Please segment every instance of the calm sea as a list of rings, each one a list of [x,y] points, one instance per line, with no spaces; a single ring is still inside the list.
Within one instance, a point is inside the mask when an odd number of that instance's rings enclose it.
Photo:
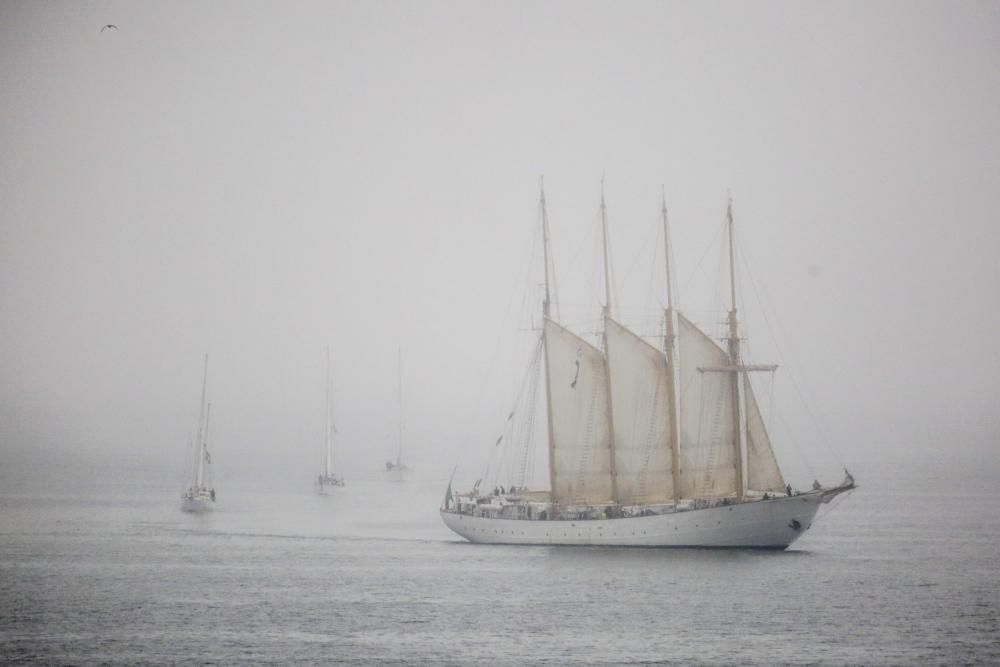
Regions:
[[[787,552],[477,546],[461,542],[442,525],[436,513],[443,485],[361,480],[319,497],[308,484],[267,492],[252,487],[219,489],[218,511],[201,517],[179,511],[179,491],[123,477],[82,491],[77,484],[35,485],[8,479],[0,491],[0,662],[11,664],[426,664],[925,665],[1000,664],[1000,495],[899,495],[861,488],[822,518]]]

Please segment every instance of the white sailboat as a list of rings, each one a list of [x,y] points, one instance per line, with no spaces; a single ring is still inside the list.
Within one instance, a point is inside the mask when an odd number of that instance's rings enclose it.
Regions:
[[[182,510],[189,512],[204,512],[214,509],[216,494],[210,480],[210,472],[211,458],[207,442],[211,405],[206,402],[206,395],[208,364],[208,355],[205,355],[204,368],[196,447],[196,458],[193,473],[193,482],[182,495]]]
[[[321,494],[328,487],[344,486],[343,478],[335,474],[333,470],[333,434],[336,433],[336,428],[332,420],[330,366],[330,360],[329,345],[326,349],[326,409],[325,440],[324,461],[322,471],[316,482]]]
[[[398,355],[398,406],[399,410],[398,429],[398,438],[396,455],[395,460],[387,460],[385,463],[385,473],[388,479],[399,482],[403,482],[405,473],[409,472],[411,469],[402,462],[403,436],[403,401],[401,348]]]
[[[548,447],[549,490],[531,491],[517,486],[479,493],[478,481],[470,492],[453,494],[450,483],[440,512],[445,525],[464,538],[477,543],[691,547],[786,548],[809,529],[820,506],[856,486],[850,474],[837,486],[823,487],[817,481],[809,492],[797,493],[785,482],[773,452],[747,374],[777,367],[746,364],[741,358],[735,294],[732,206],[727,207],[731,298],[726,349],[672,307],[666,205],[662,207],[667,265],[667,302],[663,350],[652,345],[611,317],[606,212],[603,195],[601,203],[605,287],[603,350],[593,346],[554,320],[550,309],[548,223],[543,190],[540,203],[545,269],[543,327],[536,360],[544,352]]]

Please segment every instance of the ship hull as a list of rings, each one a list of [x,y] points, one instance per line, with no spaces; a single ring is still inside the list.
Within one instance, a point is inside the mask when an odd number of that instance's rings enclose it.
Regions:
[[[442,510],[441,515],[446,525],[457,534],[473,543],[586,546],[591,545],[614,546],[785,549],[809,528],[823,500],[822,494],[811,493],[802,495],[640,517],[588,520],[525,520],[482,517]]]

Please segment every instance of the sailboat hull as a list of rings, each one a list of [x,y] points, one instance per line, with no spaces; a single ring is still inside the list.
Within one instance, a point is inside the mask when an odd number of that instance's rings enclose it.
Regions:
[[[182,498],[182,511],[196,513],[210,512],[214,510],[214,502],[208,497],[196,496],[194,497],[186,496]]]
[[[808,530],[824,498],[819,494],[811,493],[803,495],[641,517],[589,520],[523,520],[480,517],[442,509],[441,515],[446,525],[457,534],[473,543],[583,546],[587,545],[620,546],[785,549]]]

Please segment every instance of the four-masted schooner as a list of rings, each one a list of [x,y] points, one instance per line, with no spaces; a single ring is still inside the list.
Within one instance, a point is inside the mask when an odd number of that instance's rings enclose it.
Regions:
[[[815,483],[811,491],[797,494],[783,479],[748,377],[751,372],[772,371],[777,367],[746,364],[741,357],[736,302],[732,204],[728,206],[730,305],[725,349],[673,307],[670,279],[668,222],[665,201],[662,208],[666,257],[667,302],[662,350],[612,318],[605,201],[601,198],[605,298],[603,306],[603,350],[594,346],[556,321],[551,314],[548,219],[543,189],[540,200],[545,280],[541,342],[544,352],[548,447],[549,491],[533,491],[521,488],[480,493],[477,484],[471,492],[452,495],[450,484],[440,514],[447,527],[468,540],[479,543],[701,547],[786,548],[809,528],[820,506],[856,486],[849,473],[841,484],[828,488]]]

